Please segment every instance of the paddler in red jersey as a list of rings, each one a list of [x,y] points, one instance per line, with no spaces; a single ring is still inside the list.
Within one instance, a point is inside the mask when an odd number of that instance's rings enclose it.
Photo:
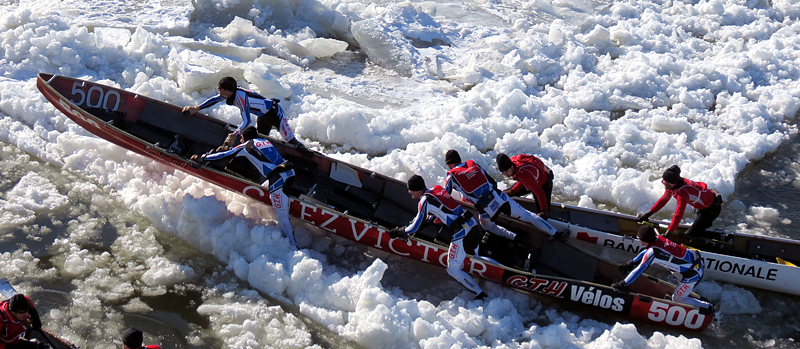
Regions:
[[[705,183],[688,180],[680,176],[681,170],[677,165],[673,165],[662,174],[662,183],[665,187],[666,191],[647,213],[640,215],[637,220],[643,222],[666,205],[673,196],[677,199],[677,206],[665,236],[675,232],[683,217],[687,203],[695,208],[697,212],[695,221],[684,234],[688,236],[702,236],[706,229],[710,228],[721,211],[722,197],[716,190],[708,188]]]
[[[667,239],[663,236],[657,236],[656,230],[651,226],[641,226],[637,233],[639,241],[647,247],[633,259],[619,266],[619,271],[626,275],[624,279],[612,284],[615,288],[625,288],[636,280],[652,264],[660,265],[668,270],[678,281],[678,285],[671,296],[671,301],[698,307],[703,314],[714,314],[718,309],[705,299],[697,299],[690,296],[697,283],[702,279],[704,271],[704,262],[701,257],[700,251],[688,249]]]
[[[27,330],[26,326],[33,330],[41,330],[42,324],[38,312],[30,299],[26,296],[22,294],[17,294],[7,300],[0,302],[0,349],[36,349],[47,344],[26,339],[24,336]]]
[[[447,256],[447,271],[449,275],[474,294],[476,299],[482,299],[488,296],[462,268],[467,253],[477,255],[479,245],[484,235],[484,231],[473,217],[472,213],[466,210],[450,195],[439,184],[429,189],[420,175],[413,175],[407,182],[409,195],[414,199],[419,199],[418,212],[412,222],[406,226],[396,227],[389,231],[390,237],[406,239],[408,235],[413,235],[423,227],[424,223],[431,219],[446,226],[452,235]]]
[[[459,153],[455,150],[448,150],[445,156],[445,163],[450,169],[447,174],[445,189],[450,194],[454,189],[460,192],[466,200],[473,204],[480,213],[480,224],[488,231],[512,240],[518,240],[516,234],[496,225],[494,222],[501,213],[530,224],[536,228],[562,241],[568,239],[569,235],[568,231],[559,232],[547,221],[525,209],[501,191],[496,188],[496,182],[476,163],[472,160],[462,161]]]
[[[537,214],[544,219],[548,219],[552,193],[554,176],[549,167],[545,165],[541,159],[532,155],[520,154],[510,157],[503,153],[499,153],[496,158],[498,170],[504,175],[517,181],[512,187],[503,191],[509,196],[520,196],[532,193],[538,209]]]

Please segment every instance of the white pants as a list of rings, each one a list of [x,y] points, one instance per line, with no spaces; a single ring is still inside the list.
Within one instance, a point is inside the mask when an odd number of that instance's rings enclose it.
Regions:
[[[537,215],[525,209],[514,200],[509,198],[506,194],[499,192],[499,195],[495,195],[495,199],[490,202],[484,209],[484,213],[480,214],[480,224],[488,231],[499,236],[505,237],[511,240],[515,238],[516,234],[496,225],[490,218],[495,216],[501,208],[503,204],[508,203],[510,209],[509,216],[530,224],[537,228],[553,236],[557,231],[551,224]]]
[[[270,192],[270,198],[274,209],[275,209],[279,224],[284,234],[289,240],[292,245],[297,246],[293,232],[293,228],[291,224],[289,210],[289,199],[284,193],[282,187],[280,187]]]
[[[464,239],[463,238],[450,242],[449,247],[447,269],[448,274],[470,291],[476,294],[480,294],[482,290],[472,278],[466,272],[462,270],[463,263],[466,256],[466,252],[463,245]],[[474,250],[473,254],[477,254]]]
[[[515,201],[511,199],[507,200],[507,201],[510,206],[510,216],[516,219],[518,219],[531,224],[538,229],[543,231],[553,236],[557,231],[555,227],[554,227],[545,220],[529,211],[524,208]]]
[[[702,279],[704,269],[704,265],[701,261],[700,267],[693,269],[698,273],[689,278],[683,278],[681,273],[672,273],[678,281],[678,285],[675,290],[672,296],[673,301],[697,307],[707,308],[711,308],[714,306],[707,302],[694,298],[690,297],[690,295],[697,283]],[[699,252],[694,251],[696,258],[700,258]]]
[[[499,226],[492,221],[490,216],[486,213],[479,214],[480,225],[487,231],[491,233],[505,238],[510,240],[514,240],[517,234]]]
[[[672,300],[676,302],[685,304],[693,306],[700,308],[713,308],[712,304],[689,296],[693,290],[697,282],[696,281],[692,282],[687,282],[689,283],[680,282],[678,286],[673,293]]]

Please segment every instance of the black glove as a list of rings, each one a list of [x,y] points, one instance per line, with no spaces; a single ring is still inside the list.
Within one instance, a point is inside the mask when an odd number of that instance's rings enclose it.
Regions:
[[[619,271],[624,274],[627,274],[635,268],[636,264],[631,260],[627,262],[619,265]]]
[[[312,158],[314,154],[314,152],[310,150],[304,145],[301,143],[297,143],[296,145],[296,149],[303,157],[308,158]]]
[[[611,286],[616,289],[626,289],[627,287],[627,286],[624,280],[619,280],[621,281],[613,282]]]
[[[402,239],[400,240],[407,241],[408,237],[408,236],[405,232],[404,227],[396,227],[389,230],[389,234],[391,238]]]
[[[550,238],[554,238],[557,240],[561,242],[565,242],[569,239],[570,235],[570,231],[569,230],[565,230],[563,231],[557,232]]]
[[[42,328],[42,323],[40,319],[40,317],[37,310],[32,308],[29,311],[30,318],[31,324],[31,329],[36,330],[41,330]]]
[[[652,215],[654,213],[647,211],[649,212],[637,216],[637,222],[640,223],[647,221]]]

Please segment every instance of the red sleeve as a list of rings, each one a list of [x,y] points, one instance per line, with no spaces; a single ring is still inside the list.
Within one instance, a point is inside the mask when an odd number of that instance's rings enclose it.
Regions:
[[[532,192],[541,209],[544,211],[549,211],[549,206],[546,197],[546,195],[540,183],[542,176],[548,175],[532,164],[527,164],[520,162],[514,162],[517,167],[517,172],[513,177],[519,181],[512,188],[512,190],[517,189],[519,186],[524,185],[524,187]]]
[[[655,213],[657,212],[665,206],[669,201],[672,196],[672,191],[670,190],[666,190],[660,199],[651,207],[650,212]]]
[[[675,213],[673,215],[671,223],[668,228],[668,232],[673,232],[677,228],[681,221],[683,217],[685,210],[688,201],[686,197],[688,194],[683,191],[677,191],[676,193],[677,205]]]
[[[545,192],[539,184],[531,177],[530,180],[533,184],[529,186],[525,186],[532,192],[535,197],[537,202],[542,211],[549,211],[549,205],[547,201]]]
[[[511,192],[510,196],[517,196],[518,194],[526,189],[524,185],[519,181],[517,181],[510,189]]]

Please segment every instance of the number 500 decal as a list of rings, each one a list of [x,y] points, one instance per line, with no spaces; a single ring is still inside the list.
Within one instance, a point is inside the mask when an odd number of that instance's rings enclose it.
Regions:
[[[648,318],[655,322],[665,322],[670,325],[677,326],[683,325],[689,329],[696,329],[702,326],[705,319],[705,315],[700,314],[698,309],[693,309],[687,312],[686,309],[680,306],[671,306],[668,304],[656,301],[653,301],[649,310]]]
[[[69,100],[79,107],[85,102],[88,107],[97,108],[115,111],[119,108],[121,97],[119,92],[113,90],[105,91],[100,87],[95,85],[91,87],[85,92],[81,89],[82,83],[76,81],[73,84],[71,93],[74,97],[76,95],[80,97],[79,101]],[[112,108],[108,108],[108,101],[111,96],[115,96],[115,104]],[[95,92],[99,93],[96,103],[92,103],[93,96]]]

